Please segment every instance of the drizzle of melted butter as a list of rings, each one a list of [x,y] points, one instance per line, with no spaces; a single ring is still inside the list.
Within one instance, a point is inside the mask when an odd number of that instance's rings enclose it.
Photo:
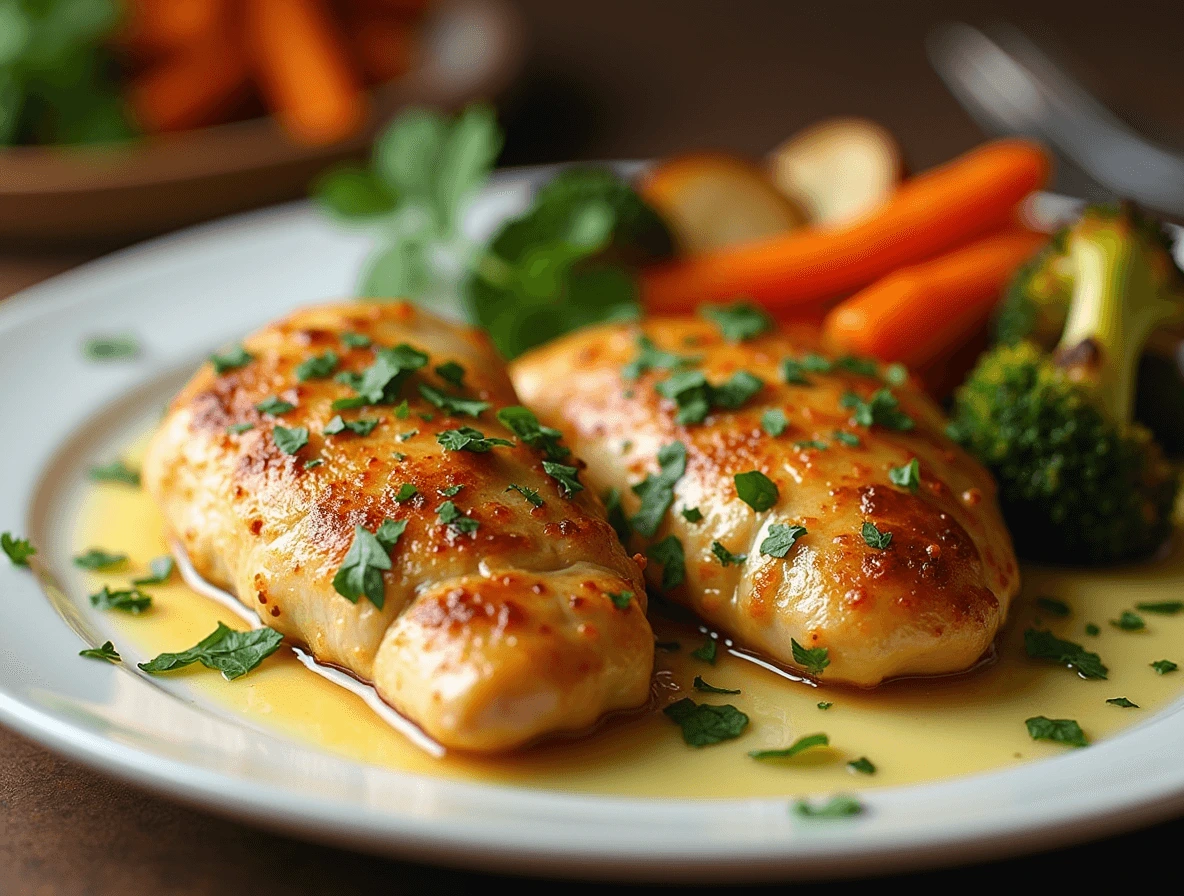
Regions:
[[[1023,721],[1033,715],[1077,719],[1092,742],[1147,719],[1184,690],[1184,670],[1160,676],[1148,664],[1164,658],[1184,664],[1184,618],[1144,614],[1147,630],[1131,634],[1108,624],[1137,603],[1178,600],[1184,596],[1184,549],[1178,537],[1170,556],[1142,566],[1100,571],[1024,569],[1025,588],[997,648],[997,660],[962,676],[894,682],[868,692],[795,681],[722,647],[714,666],[690,656],[706,636],[692,625],[656,618],[656,639],[681,643],[678,651],[658,650],[651,709],[613,719],[583,737],[551,741],[509,756],[430,755],[385,723],[357,696],[305,669],[286,647],[247,676],[231,683],[200,665],[179,673],[203,697],[259,726],[357,761],[450,778],[582,793],[693,798],[785,796],[911,784],[997,769],[1063,752],[1067,747],[1030,740]],[[92,575],[93,585],[124,585],[167,550],[158,513],[144,491],[96,483],[83,506],[73,539],[79,553],[95,546],[129,555],[128,572]],[[214,629],[219,620],[241,629],[244,623],[216,602],[187,588],[176,574],[167,585],[146,587],[155,604],[141,617],[111,613],[116,645],[131,661],[187,648]],[[678,728],[658,708],[684,695],[704,703],[732,703],[752,719],[741,738],[704,748],[685,747]],[[1066,669],[1026,658],[1021,633],[1036,620],[1056,634],[1098,652],[1111,671],[1107,681],[1086,681]],[[777,764],[753,761],[747,751],[787,746],[798,737],[825,731],[832,744]],[[1055,618],[1035,605],[1038,596],[1054,596],[1073,608],[1070,617]],[[715,695],[692,690],[697,674],[716,687],[742,690],[741,695]],[[872,776],[853,773],[846,762],[867,756],[878,769]],[[1125,696],[1141,708],[1124,710],[1104,701]],[[1102,629],[1098,637],[1084,634],[1090,621]]]

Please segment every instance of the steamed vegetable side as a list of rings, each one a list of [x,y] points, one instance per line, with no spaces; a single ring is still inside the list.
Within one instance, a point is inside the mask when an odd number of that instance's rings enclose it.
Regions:
[[[1090,208],[1057,245],[1073,287],[1062,336],[1054,350],[1032,341],[1000,345],[983,357],[957,395],[950,432],[992,470],[999,484],[1002,509],[1018,548],[1030,558],[1079,565],[1119,562],[1148,556],[1160,546],[1170,530],[1170,514],[1178,486],[1177,475],[1150,431],[1133,420],[1136,370],[1149,337],[1156,329],[1184,324],[1184,305],[1180,300],[1180,276],[1165,255],[1159,227],[1130,209]]]

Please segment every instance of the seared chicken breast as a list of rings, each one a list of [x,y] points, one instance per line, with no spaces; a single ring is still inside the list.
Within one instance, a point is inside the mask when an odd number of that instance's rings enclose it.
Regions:
[[[985,653],[1004,620],[1019,583],[1018,568],[987,471],[946,437],[940,410],[896,370],[853,359],[830,360],[814,352],[810,339],[769,332],[740,343],[727,342],[715,324],[699,319],[668,318],[586,329],[520,357],[510,371],[520,395],[546,423],[563,428],[586,463],[589,484],[618,496],[635,548],[649,550],[648,581],[742,646],[827,680],[869,687],[895,676],[956,672],[970,667]]]
[[[585,729],[606,712],[640,706],[648,697],[654,649],[640,569],[621,546],[558,433],[542,428],[519,403],[501,362],[483,335],[407,305],[347,303],[302,310],[255,334],[202,368],[176,399],[146,452],[143,481],[161,508],[170,534],[202,577],[233,592],[268,625],[309,648],[319,661],[343,667],[373,685],[385,700],[446,747],[480,751],[509,750],[547,733]]]

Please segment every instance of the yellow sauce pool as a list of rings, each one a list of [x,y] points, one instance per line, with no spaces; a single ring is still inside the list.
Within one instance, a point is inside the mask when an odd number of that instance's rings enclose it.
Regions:
[[[994,662],[960,677],[896,682],[868,692],[796,682],[720,648],[714,666],[690,655],[705,639],[694,626],[658,619],[655,624],[658,641],[679,641],[679,651],[658,651],[655,688],[663,705],[671,692],[707,703],[732,703],[752,719],[740,738],[700,749],[684,745],[678,727],[657,709],[610,721],[585,738],[548,743],[508,757],[430,756],[374,714],[361,699],[304,668],[286,646],[245,677],[231,683],[199,665],[178,673],[209,699],[263,727],[354,760],[445,777],[581,793],[698,798],[777,796],[911,784],[996,769],[1059,753],[1070,747],[1030,740],[1024,722],[1033,716],[1076,719],[1092,742],[1145,720],[1184,690],[1184,670],[1161,676],[1149,664],[1165,658],[1184,664],[1184,618],[1143,613],[1145,631],[1124,632],[1109,623],[1137,603],[1184,600],[1184,553],[1177,539],[1170,557],[1135,568],[1085,572],[1026,569],[1023,595],[1016,604]],[[145,571],[149,560],[167,552],[157,511],[143,491],[115,484],[98,484],[87,497],[74,534],[78,554],[93,546],[130,556],[126,571],[90,575],[92,587],[124,585]],[[237,628],[246,627],[231,611],[187,588],[176,574],[167,585],[145,587],[153,598],[153,608],[138,617],[113,612],[117,647],[129,662],[190,647],[222,621]],[[1083,680],[1070,670],[1025,657],[1022,631],[1035,622],[1100,654],[1110,671],[1108,680]],[[832,744],[781,762],[763,763],[748,758],[748,751],[787,746],[800,736],[826,732]],[[1071,606],[1071,616],[1057,619],[1034,604],[1038,596],[1053,596]],[[713,686],[743,691],[731,697],[692,690],[697,674]],[[877,767],[874,775],[856,774],[846,763],[865,756]],[[1126,696],[1140,708],[1119,708],[1104,701]],[[1084,633],[1088,622],[1100,627],[1096,637]]]

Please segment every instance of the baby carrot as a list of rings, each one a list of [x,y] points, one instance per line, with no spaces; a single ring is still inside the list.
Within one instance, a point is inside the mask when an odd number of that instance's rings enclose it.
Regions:
[[[366,103],[361,87],[361,80],[327,11],[319,0],[246,0],[245,19],[248,46],[254,63],[259,84],[276,116],[296,139],[313,144],[332,143],[349,137],[361,127],[366,114]]]
[[[182,130],[216,123],[244,95],[247,75],[246,64],[241,48],[220,33],[185,48],[135,77],[128,88],[128,98],[140,126],[148,133]]]
[[[228,16],[227,0],[128,0],[124,33],[118,38],[124,47],[134,53],[152,56],[184,48],[209,37],[226,24]]]
[[[829,344],[837,350],[902,363],[910,367],[922,367],[954,349],[987,322],[1006,285],[1018,267],[1048,241],[1047,235],[1010,228],[919,264],[897,270],[839,303],[827,316],[822,329]]]
[[[916,263],[1004,226],[1023,197],[1045,184],[1049,173],[1049,158],[1039,146],[1019,139],[990,142],[906,182],[882,208],[845,227],[826,230],[807,229],[661,264],[642,272],[642,297],[651,311],[687,311],[704,302],[749,297],[773,311],[838,297],[862,287],[904,265]]]

